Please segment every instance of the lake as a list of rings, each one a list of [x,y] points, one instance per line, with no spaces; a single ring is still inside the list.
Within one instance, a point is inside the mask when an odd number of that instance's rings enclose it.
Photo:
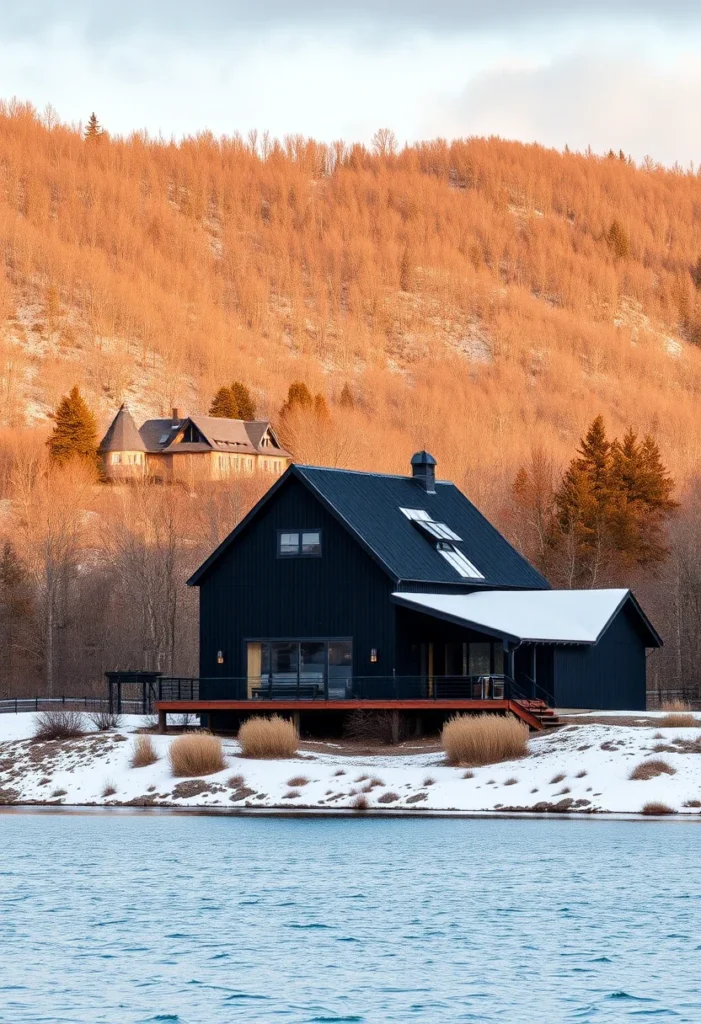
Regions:
[[[390,1022],[579,1022],[701,1020],[701,875],[698,869],[701,832],[694,823],[483,819],[298,818],[43,813],[0,815],[0,1022],[231,1024]]]

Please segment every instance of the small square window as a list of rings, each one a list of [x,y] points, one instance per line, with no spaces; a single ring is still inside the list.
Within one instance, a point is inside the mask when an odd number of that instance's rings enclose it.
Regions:
[[[280,532],[278,535],[278,553],[281,555],[298,555],[300,550],[300,536],[298,532]]]
[[[313,531],[304,531],[302,534],[302,554],[309,555],[316,555],[321,554],[321,535],[319,530]]]

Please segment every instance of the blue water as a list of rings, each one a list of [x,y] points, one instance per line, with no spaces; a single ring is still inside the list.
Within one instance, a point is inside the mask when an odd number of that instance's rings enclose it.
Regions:
[[[39,814],[0,816],[0,1022],[206,1023],[242,1021],[252,1024],[383,1022],[519,1022],[701,1021],[701,829],[692,823],[535,820],[258,818]]]

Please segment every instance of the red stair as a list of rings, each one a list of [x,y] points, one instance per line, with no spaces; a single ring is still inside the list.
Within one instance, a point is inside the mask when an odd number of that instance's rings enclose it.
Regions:
[[[547,705],[542,699],[519,699],[514,702],[521,706],[538,720],[544,729],[551,728],[562,724],[560,719],[554,710]]]

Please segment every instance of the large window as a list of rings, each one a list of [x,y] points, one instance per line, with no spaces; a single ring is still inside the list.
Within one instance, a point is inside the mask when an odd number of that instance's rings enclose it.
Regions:
[[[247,646],[248,697],[283,697],[298,694],[310,698],[322,698],[327,694],[330,699],[342,699],[348,695],[352,676],[352,642],[348,640],[279,640],[275,641],[248,641]]]
[[[296,557],[303,556],[312,557],[321,555],[321,530],[317,529],[307,530],[279,530],[277,536],[277,552],[280,557]]]

